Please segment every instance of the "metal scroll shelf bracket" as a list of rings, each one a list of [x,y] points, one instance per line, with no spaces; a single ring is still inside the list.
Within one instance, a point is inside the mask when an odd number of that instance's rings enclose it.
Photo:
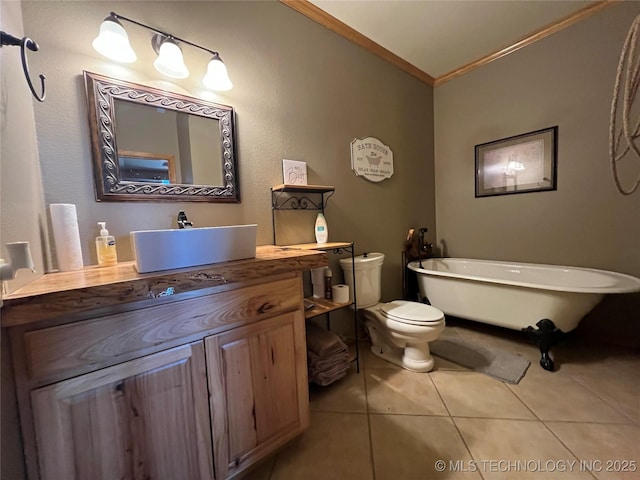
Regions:
[[[33,95],[39,102],[43,102],[46,96],[45,85],[45,76],[41,74],[39,76],[41,84],[41,94],[37,93],[32,82],[26,56],[26,50],[28,49],[34,52],[39,51],[39,45],[31,39],[27,37],[20,39],[3,31],[0,31],[0,46],[20,46],[21,50],[21,55],[23,70],[29,87]]]
[[[332,251],[334,254],[338,254],[348,253],[353,255],[354,251],[354,244],[355,243],[351,242],[350,246],[348,246],[333,248]]]
[[[297,195],[295,196],[285,192],[278,192],[274,191],[272,199],[272,208],[275,210],[319,210],[324,211],[328,201],[328,199],[336,192],[332,191],[325,196],[321,194],[320,201],[314,201],[311,197],[304,195]]]

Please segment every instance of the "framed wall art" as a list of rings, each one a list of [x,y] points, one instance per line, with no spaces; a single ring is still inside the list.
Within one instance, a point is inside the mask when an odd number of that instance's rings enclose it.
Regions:
[[[175,156],[168,154],[158,154],[146,152],[139,152],[120,150],[118,152],[118,160],[121,179],[122,181],[169,184],[176,183],[176,177]]]
[[[541,191],[557,190],[557,136],[558,126],[548,128],[497,140],[475,146],[475,197],[480,197]]]

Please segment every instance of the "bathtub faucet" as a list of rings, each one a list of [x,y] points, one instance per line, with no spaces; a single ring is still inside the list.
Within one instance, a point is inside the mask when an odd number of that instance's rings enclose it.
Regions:
[[[418,255],[419,259],[419,267],[423,269],[422,263],[422,259],[423,253],[430,254],[432,250],[432,244],[428,243],[425,243],[425,237],[424,239],[425,234],[428,230],[428,227],[423,227],[418,230],[419,235],[418,240],[419,251]]]

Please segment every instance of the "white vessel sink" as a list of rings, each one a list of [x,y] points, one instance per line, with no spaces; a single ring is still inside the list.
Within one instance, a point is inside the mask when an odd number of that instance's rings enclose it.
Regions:
[[[137,270],[141,273],[209,264],[256,257],[256,238],[257,224],[245,225],[176,229],[132,231],[130,235]]]

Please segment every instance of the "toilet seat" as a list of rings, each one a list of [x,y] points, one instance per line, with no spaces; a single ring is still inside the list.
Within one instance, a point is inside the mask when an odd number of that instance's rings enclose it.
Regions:
[[[397,300],[382,305],[379,310],[382,315],[387,318],[394,321],[411,325],[425,325],[441,323],[444,319],[444,314],[436,308],[422,303],[410,301]]]

